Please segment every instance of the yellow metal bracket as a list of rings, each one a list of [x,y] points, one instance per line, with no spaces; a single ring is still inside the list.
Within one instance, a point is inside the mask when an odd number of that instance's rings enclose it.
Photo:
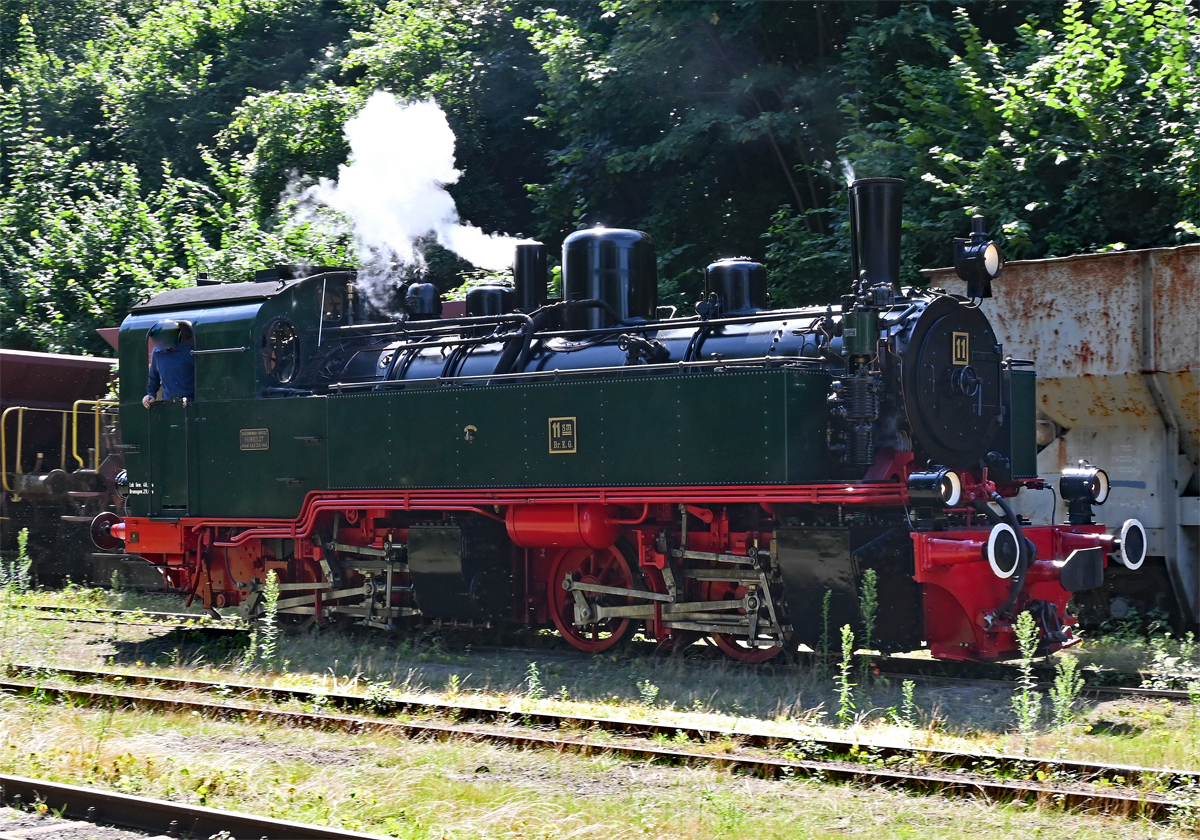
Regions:
[[[102,408],[117,406],[117,401],[103,400],[94,401],[86,400],[76,400],[72,407],[72,429],[73,441],[72,454],[81,468],[86,467],[86,463],[80,455],[78,447],[78,434],[79,424],[78,420],[79,408],[82,405],[92,406],[92,412],[94,416],[94,430],[93,469],[98,470],[99,466],[100,446],[100,420]]]
[[[61,444],[62,462],[61,466],[66,469],[66,427],[67,411],[60,409],[51,409],[21,406],[10,406],[0,416],[0,482],[6,492],[14,492],[9,480],[9,473],[7,461],[7,424],[9,416],[13,411],[17,412],[17,432],[15,453],[14,474],[19,475],[23,474],[21,459],[23,445],[25,412],[40,412],[60,415],[62,423],[62,440]]]

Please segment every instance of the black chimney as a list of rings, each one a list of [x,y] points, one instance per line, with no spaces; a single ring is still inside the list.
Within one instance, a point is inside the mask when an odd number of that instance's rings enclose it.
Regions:
[[[855,180],[849,187],[849,206],[851,225],[852,269],[855,282],[865,271],[867,288],[880,283],[889,283],[897,296],[901,294],[900,279],[900,247],[904,180],[895,178],[868,178]]]

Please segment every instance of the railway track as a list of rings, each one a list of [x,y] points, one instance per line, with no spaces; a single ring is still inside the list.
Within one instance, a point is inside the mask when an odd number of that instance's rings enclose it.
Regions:
[[[263,838],[267,840],[381,840],[381,836],[326,826],[320,826],[108,791],[19,776],[0,774],[0,804],[18,807],[39,803],[58,816],[157,835],[156,840],[163,838],[208,838],[225,832],[230,838]],[[39,834],[49,834],[56,824],[49,822],[44,828],[34,830]],[[26,829],[20,836],[32,836]]]
[[[860,654],[854,671],[866,668],[889,680],[909,679],[919,682],[986,688],[1012,689],[1017,686],[1017,666],[1007,663],[968,663],[901,656],[884,657]],[[1144,688],[1142,683],[1164,679],[1180,684],[1197,678],[1192,674],[1168,674],[1150,671],[1120,672],[1081,668],[1079,673],[1082,677],[1105,681],[1097,684],[1085,684],[1080,693],[1092,697],[1164,699],[1180,702],[1192,702],[1192,694],[1182,689]],[[806,673],[812,664],[797,665],[771,661],[758,664],[737,663],[736,668],[760,669],[766,672]],[[475,645],[471,649],[477,652],[545,653],[546,649],[499,647]],[[1040,665],[1034,669],[1038,689],[1046,690],[1053,684],[1054,670]],[[554,650],[555,655],[587,661],[592,655],[572,650]],[[633,649],[643,658],[652,658],[657,655],[654,644],[648,643]],[[714,652],[712,662],[729,662],[722,654]],[[963,677],[963,673],[988,675]]]
[[[1015,686],[1016,666],[1006,663],[959,663],[900,656],[871,658],[871,663],[880,675],[890,678],[985,688],[1010,689]],[[238,617],[213,618],[205,614],[47,605],[14,605],[19,609],[49,613],[33,617],[84,623],[177,627],[233,632],[245,629],[247,625]],[[1105,680],[1102,684],[1085,684],[1080,692],[1088,697],[1165,699],[1177,702],[1189,702],[1194,698],[1187,690],[1141,687],[1144,682],[1165,678],[1182,683],[1189,676],[1140,672],[1132,673],[1104,671],[1100,672],[1083,669],[1082,676]],[[1046,689],[1053,683],[1053,673],[1047,668],[1038,668],[1039,688]],[[473,645],[475,651],[530,652],[522,649]],[[771,663],[757,666],[774,670],[803,670],[803,666]],[[632,649],[645,656],[655,656],[654,645],[648,643]],[[981,677],[959,676],[964,672],[987,674]],[[559,651],[563,655],[573,655],[575,650]],[[578,654],[579,658],[590,658],[589,654]]]
[[[1192,700],[1192,696],[1188,691],[1175,689],[1166,689],[1084,684],[1079,693],[1088,696],[1106,698],[1125,698],[1164,699],[1180,702],[1188,702]],[[889,678],[906,679],[923,682],[969,687],[992,688],[1011,690],[1017,686],[1014,680],[977,679],[945,676],[923,673],[907,673],[901,670],[884,672]],[[1042,690],[1048,690],[1053,684],[1052,680],[1042,680],[1037,683],[1037,687]]]
[[[971,684],[987,687],[1014,684],[1018,675],[1017,665],[1009,663],[966,663],[901,656],[871,657],[870,661],[881,675],[890,678],[945,681],[954,684]],[[1191,698],[1186,690],[1142,688],[1145,682],[1157,680],[1169,680],[1173,682],[1185,682],[1196,677],[1186,674],[1171,674],[1148,671],[1128,672],[1108,671],[1085,667],[1080,669],[1080,675],[1093,681],[1084,686],[1082,693],[1093,696],[1124,697],[1142,697],[1187,701]],[[1043,687],[1053,683],[1054,670],[1046,665],[1036,665],[1032,671]]]
[[[204,613],[180,613],[143,610],[46,605],[16,604],[9,608],[45,615],[33,615],[29,617],[51,620],[63,620],[79,623],[124,624],[134,626],[162,626],[230,630],[244,629],[245,625],[241,618],[229,617],[214,618]]]
[[[902,656],[882,656],[859,654],[855,670],[866,668],[887,679],[910,679],[915,681],[984,688],[1014,689],[1017,685],[1018,666],[1008,663],[959,662]],[[1143,688],[1142,684],[1149,681],[1164,680],[1181,683],[1196,679],[1192,674],[1168,674],[1150,671],[1130,672],[1103,671],[1082,667],[1079,672],[1085,679],[1104,680],[1097,684],[1085,684],[1080,692],[1088,697],[1164,699],[1180,702],[1190,702],[1193,696],[1184,689]],[[737,663],[736,668],[760,669],[766,672],[806,673],[812,664],[791,664],[775,661],[757,664]],[[547,653],[547,648],[525,648],[471,645],[474,652],[530,653]],[[1037,665],[1034,669],[1038,689],[1046,690],[1053,684],[1054,672],[1052,668]],[[659,656],[653,643],[630,643],[627,649],[644,658]],[[554,655],[584,661],[590,660],[593,655],[571,650],[553,650]],[[713,648],[712,662],[726,662],[730,661]],[[986,676],[962,676],[966,673]]]
[[[606,753],[632,759],[695,766],[718,766],[769,778],[804,777],[947,794],[968,794],[1002,801],[1017,799],[1114,814],[1163,819],[1191,805],[1174,792],[1200,790],[1200,773],[1196,772],[869,743],[825,738],[798,738],[741,731],[708,729],[670,724],[418,700],[382,701],[362,696],[90,670],[17,667],[10,675],[114,683],[127,687],[218,693],[229,699],[218,702],[26,681],[0,682],[0,690],[99,706],[163,712],[199,713],[215,717],[276,722],[283,725],[353,732],[382,732],[409,738],[459,738],[519,747],[582,753]],[[265,700],[274,703],[305,703],[346,712],[374,711],[391,717],[308,712],[250,703]]]
[[[873,666],[883,677],[984,688],[1012,689],[1015,685],[1016,666],[1006,663],[960,663],[900,656],[870,658]],[[205,614],[161,612],[155,611],[44,605],[14,605],[19,609],[50,613],[36,618],[87,623],[177,627],[236,632],[246,628],[245,621],[236,617],[213,618]],[[1087,683],[1080,691],[1087,697],[1165,699],[1177,702],[1190,702],[1193,696],[1186,690],[1141,687],[1144,682],[1165,678],[1178,682],[1186,681],[1187,675],[1158,674],[1153,672],[1114,672],[1083,669],[1082,676],[1105,680],[1102,684]],[[1045,667],[1034,669],[1041,689],[1047,689],[1053,682],[1053,672]],[[475,651],[532,652],[523,649],[473,645]],[[803,670],[803,666],[768,663],[757,667],[772,669]],[[648,643],[632,649],[648,657],[655,654],[654,645]],[[961,676],[963,672],[985,674],[979,677]],[[573,650],[558,651],[563,655],[576,654]],[[578,654],[578,658],[590,658],[590,654]]]

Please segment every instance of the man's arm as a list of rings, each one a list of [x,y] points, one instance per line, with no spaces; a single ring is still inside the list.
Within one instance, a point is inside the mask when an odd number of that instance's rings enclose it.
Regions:
[[[161,384],[161,378],[157,364],[157,355],[152,351],[148,377],[147,395],[143,397],[142,403],[144,407],[148,408],[155,399]]]

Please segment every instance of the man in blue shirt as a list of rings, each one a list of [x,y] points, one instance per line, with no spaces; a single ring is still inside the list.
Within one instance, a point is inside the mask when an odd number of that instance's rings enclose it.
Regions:
[[[169,401],[180,398],[193,399],[195,390],[194,360],[192,356],[192,343],[183,340],[184,325],[177,321],[165,320],[152,325],[149,335],[155,346],[152,352],[149,370],[147,394],[141,402],[147,409],[155,400],[161,384],[164,400]]]

